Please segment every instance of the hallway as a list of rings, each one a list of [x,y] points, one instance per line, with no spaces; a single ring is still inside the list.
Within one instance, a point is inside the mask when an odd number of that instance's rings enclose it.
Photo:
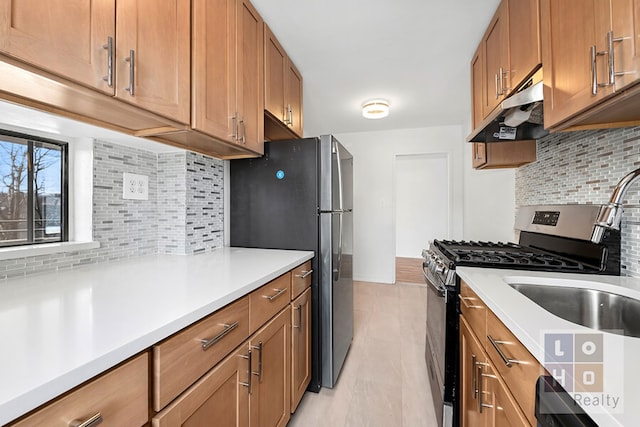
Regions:
[[[426,286],[411,284],[392,285],[360,282],[354,282],[355,331],[351,348],[336,387],[332,389],[322,388],[319,394],[307,392],[288,426],[295,427],[359,427],[363,426],[378,427],[430,427],[437,426],[430,392],[424,355],[426,322]]]

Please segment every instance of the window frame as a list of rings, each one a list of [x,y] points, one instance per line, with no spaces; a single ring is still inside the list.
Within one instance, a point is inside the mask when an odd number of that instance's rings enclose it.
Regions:
[[[0,129],[0,138],[9,140],[6,142],[21,143],[26,144],[28,148],[27,195],[27,241],[19,242],[8,244],[0,240],[0,249],[6,249],[22,247],[36,247],[41,245],[65,243],[69,241],[69,146],[68,142],[51,139],[34,135],[11,131],[6,129]],[[54,241],[34,241],[35,231],[34,205],[33,166],[33,153],[35,145],[39,143],[53,145],[60,148],[61,176],[61,205],[60,238]]]

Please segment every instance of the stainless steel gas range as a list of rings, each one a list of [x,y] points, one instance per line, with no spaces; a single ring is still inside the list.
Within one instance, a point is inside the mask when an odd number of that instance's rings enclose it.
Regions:
[[[459,425],[458,391],[459,303],[460,282],[455,272],[456,266],[467,266],[508,269],[620,275],[620,231],[613,228],[603,229],[597,226],[601,212],[607,206],[593,205],[542,205],[519,207],[515,225],[519,243],[506,243],[434,240],[428,249],[423,250],[423,273],[429,289],[427,300],[427,331],[425,355],[430,377],[431,388],[439,424],[446,427]]]

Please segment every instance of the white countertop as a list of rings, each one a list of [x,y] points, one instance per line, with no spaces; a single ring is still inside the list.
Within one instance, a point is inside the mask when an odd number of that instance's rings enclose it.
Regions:
[[[640,279],[624,277],[523,271],[462,267],[457,267],[456,272],[478,295],[496,315],[505,324],[540,363],[545,365],[544,333],[567,333],[578,334],[599,332],[564,320],[550,313],[509,286],[508,283],[529,283],[533,284],[592,288],[640,299]],[[590,395],[581,392],[581,406],[600,427],[637,425],[640,418],[640,351],[640,338],[629,337],[603,332],[603,366],[604,388],[603,392]],[[594,401],[587,403],[586,397],[600,397],[605,405],[599,405]],[[615,407],[614,398],[619,398]],[[551,357],[548,350],[545,357]]]
[[[67,271],[36,275],[0,282],[0,426],[128,358],[275,278],[313,257],[314,252],[234,248],[221,248],[208,253],[188,256],[178,255],[154,255],[118,262],[90,265]]]

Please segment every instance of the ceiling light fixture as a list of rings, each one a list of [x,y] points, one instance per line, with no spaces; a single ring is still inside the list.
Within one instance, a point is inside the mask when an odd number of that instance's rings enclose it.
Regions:
[[[363,117],[370,119],[380,119],[388,116],[390,107],[389,101],[382,99],[374,99],[366,101],[362,104],[362,113]]]

